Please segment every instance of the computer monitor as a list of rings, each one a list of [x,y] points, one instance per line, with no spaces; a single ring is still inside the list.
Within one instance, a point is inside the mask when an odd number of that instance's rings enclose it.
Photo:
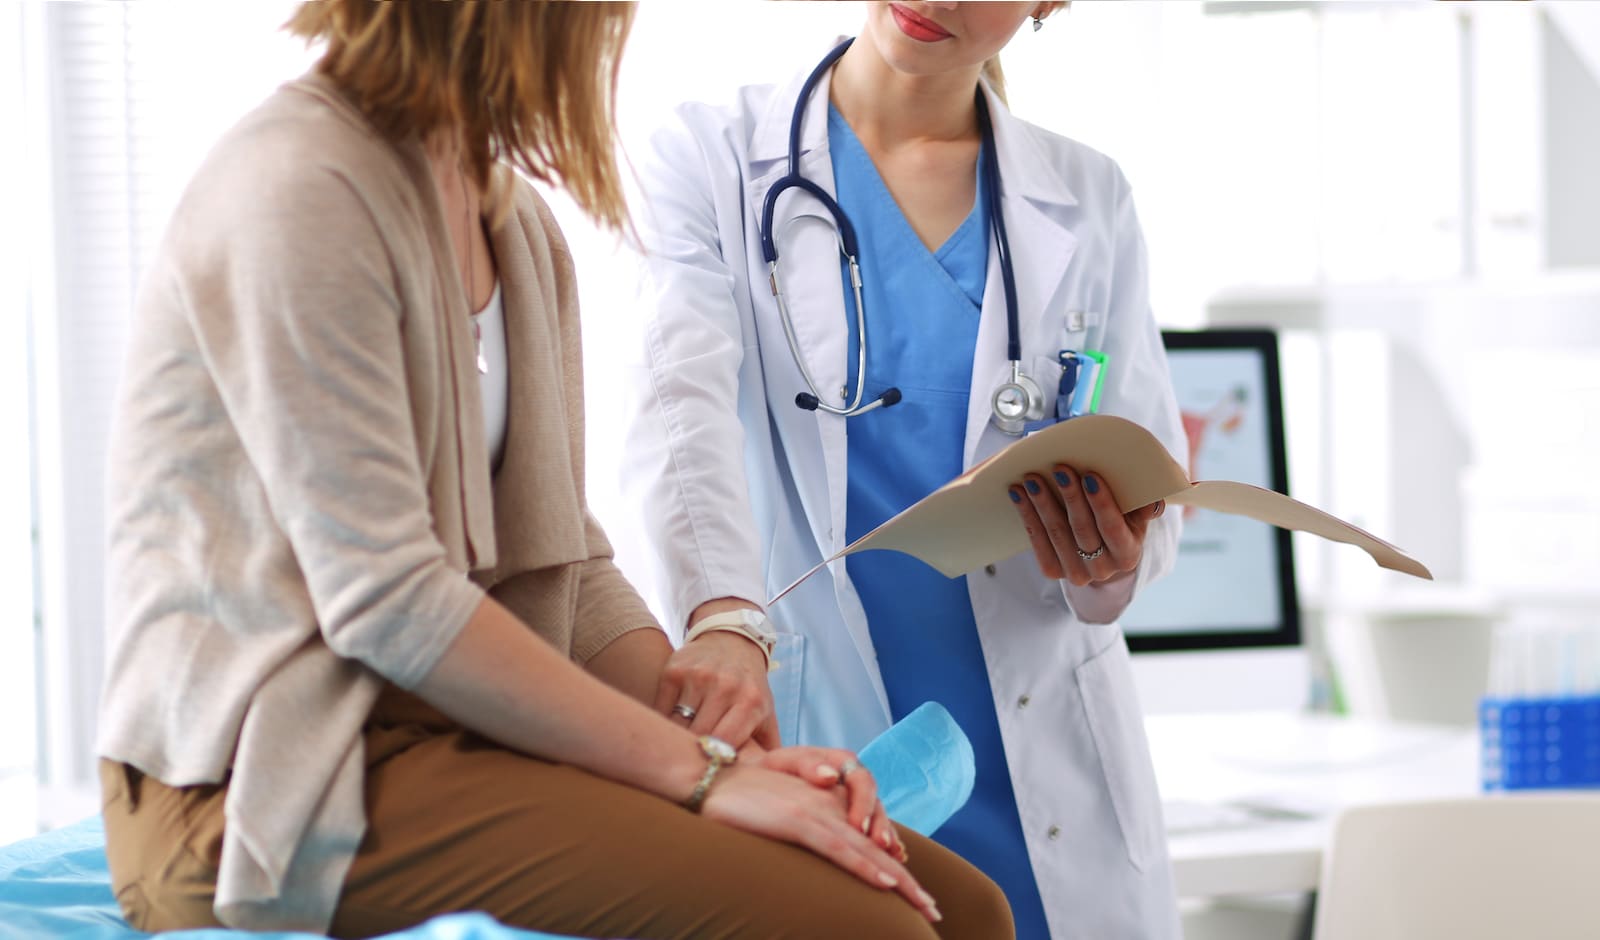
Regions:
[[[1235,657],[1236,672],[1217,671],[1224,658],[1212,654],[1204,664],[1189,658],[1140,655],[1136,663],[1149,673],[1160,659],[1168,665],[1163,679],[1140,682],[1143,696],[1160,711],[1186,710],[1185,701],[1207,699],[1195,707],[1271,707],[1296,704],[1286,698],[1303,698],[1307,684],[1290,532],[1244,517],[1173,506],[1186,515],[1175,566],[1166,577],[1144,588],[1121,619],[1130,649],[1139,654],[1283,649],[1291,659]],[[1227,479],[1288,493],[1284,421],[1277,338],[1273,331],[1260,329],[1221,329],[1163,333],[1179,408],[1189,442],[1186,468],[1192,480]],[[1258,703],[1251,698],[1275,683],[1281,688]],[[1191,695],[1189,685],[1204,693]]]

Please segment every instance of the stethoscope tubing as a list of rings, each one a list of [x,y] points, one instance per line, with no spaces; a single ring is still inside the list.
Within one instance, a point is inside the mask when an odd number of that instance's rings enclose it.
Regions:
[[[831,195],[799,172],[800,138],[805,109],[817,83],[855,41],[849,37],[828,53],[802,83],[792,114],[787,153],[787,173],[774,182],[765,195],[759,229],[760,244],[787,343],[808,390],[795,396],[797,406],[847,418],[897,403],[902,396],[897,388],[891,388],[874,400],[862,405],[866,386],[867,334],[856,232],[846,213]],[[858,338],[857,382],[853,397],[846,392],[844,408],[827,404],[813,377],[803,355],[781,287],[774,222],[777,199],[789,189],[800,189],[821,203],[835,222],[838,243],[849,267]],[[1007,314],[1007,352],[1014,383],[1022,381],[1020,331],[1016,285],[1009,244],[1000,203],[1000,180],[989,107],[980,87],[975,99],[984,146],[980,154],[980,174],[988,196],[988,217],[1001,269]]]

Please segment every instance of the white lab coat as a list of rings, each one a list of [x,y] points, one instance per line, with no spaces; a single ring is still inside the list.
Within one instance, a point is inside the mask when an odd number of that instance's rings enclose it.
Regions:
[[[783,174],[792,109],[803,75],[786,87],[745,87],[731,106],[683,105],[643,162],[637,215],[647,252],[642,357],[635,365],[624,489],[650,537],[660,567],[652,573],[670,627],[681,631],[688,614],[704,600],[732,595],[762,602],[844,544],[848,419],[799,409],[793,399],[805,387],[784,337],[759,245],[759,217],[766,190]],[[1160,806],[1124,640],[1117,624],[1087,624],[1074,616],[1059,582],[1043,578],[1029,552],[972,574],[967,580],[1031,862],[1054,938],[1166,938],[1180,934]],[[1024,367],[1051,393],[1061,370],[1054,357],[1059,349],[1100,349],[1110,358],[1101,410],[1149,427],[1180,461],[1186,449],[1159,333],[1148,308],[1146,257],[1127,182],[1112,160],[1084,146],[1018,120],[991,94],[990,102],[1019,301]],[[773,689],[784,742],[860,748],[891,722],[865,614],[841,561],[805,584],[770,611],[781,633]],[[778,201],[776,220],[783,283],[800,345],[821,390],[838,390],[847,378],[847,321],[834,228],[815,201],[789,192]],[[1008,373],[1004,295],[992,243],[965,434],[966,467],[1012,442],[989,422],[991,392]],[[813,92],[802,128],[802,172],[830,193],[834,191],[826,129],[826,77]],[[1168,513],[1149,528],[1139,583],[1166,572],[1175,553],[1180,514]]]

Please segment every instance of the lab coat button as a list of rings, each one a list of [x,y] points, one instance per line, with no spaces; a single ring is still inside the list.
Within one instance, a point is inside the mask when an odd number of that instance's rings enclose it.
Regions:
[[[1054,841],[1058,839],[1061,831],[1059,826],[1053,825],[1049,827],[1047,833],[1048,839]]]
[[[987,575],[991,577],[996,576],[997,572],[996,565],[990,564],[985,566],[984,570]]]
[[[1019,709],[1026,708],[1029,704],[1031,700],[1030,695],[1024,694],[1017,699],[1017,706]]]

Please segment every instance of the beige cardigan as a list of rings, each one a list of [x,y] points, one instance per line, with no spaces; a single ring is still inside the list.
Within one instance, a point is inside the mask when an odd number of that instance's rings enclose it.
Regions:
[[[549,210],[525,184],[516,184],[515,212],[492,236],[503,288],[511,379],[504,459],[491,484],[469,316],[431,173],[420,146],[388,144],[323,78],[311,76],[285,86],[220,140],[185,193],[144,284],[138,306],[110,455],[108,620],[114,642],[103,706],[99,752],[177,786],[230,780],[216,914],[237,928],[326,931],[364,828],[362,726],[385,679],[409,689],[427,675],[488,591],[546,640],[582,663],[629,630],[659,627],[610,560],[610,546],[585,506],[579,325],[572,260]]]

